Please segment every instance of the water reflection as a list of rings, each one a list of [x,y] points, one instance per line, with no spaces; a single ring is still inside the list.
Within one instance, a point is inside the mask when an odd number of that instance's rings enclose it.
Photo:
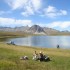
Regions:
[[[9,39],[8,42],[13,41],[14,41],[16,45],[20,45],[31,46],[43,47],[56,48],[58,44],[60,47],[61,48],[70,48],[70,43],[69,45],[70,41],[70,37],[68,36],[30,36],[32,37],[19,38]]]

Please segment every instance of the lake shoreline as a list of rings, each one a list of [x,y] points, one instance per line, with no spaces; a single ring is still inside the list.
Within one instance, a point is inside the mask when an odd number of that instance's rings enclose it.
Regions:
[[[70,37],[68,36],[25,36],[27,37],[23,37],[19,38],[21,37],[17,38],[12,38],[7,41],[7,42],[11,42],[10,41],[15,43],[15,45],[26,46],[34,46],[39,47],[42,48],[40,47],[47,48],[57,48],[58,44],[60,49],[61,48],[62,50],[62,48],[65,49],[70,49],[69,45],[70,46],[69,42],[70,44]],[[50,47],[47,47],[48,46]]]

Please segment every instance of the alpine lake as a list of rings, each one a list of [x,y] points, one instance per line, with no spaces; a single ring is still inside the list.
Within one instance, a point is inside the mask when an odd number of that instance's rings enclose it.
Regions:
[[[7,39],[6,43],[14,42],[15,45],[28,46],[32,46],[46,48],[57,48],[57,46],[58,44],[60,48],[65,49],[69,49],[70,47],[70,36],[27,36],[29,37],[16,38],[11,38]]]

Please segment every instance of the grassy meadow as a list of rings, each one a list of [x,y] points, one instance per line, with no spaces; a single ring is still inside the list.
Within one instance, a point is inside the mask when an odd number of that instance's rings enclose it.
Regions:
[[[9,45],[4,43],[0,43],[0,70],[70,70],[70,50],[55,49],[43,48],[35,48],[31,47],[23,46]],[[36,61],[32,60],[32,57],[35,50],[38,52],[40,51],[44,52],[44,54],[48,55],[51,59],[52,60],[48,62],[44,62]],[[29,57],[29,60],[20,60],[20,57],[26,55]]]
[[[66,49],[67,50],[63,49],[59,49],[47,48],[37,48],[33,47],[21,46],[14,45],[3,43],[5,42],[0,42],[0,70],[70,70],[70,50]],[[47,62],[43,62],[37,61],[32,60],[33,55],[34,51],[40,52],[41,51],[45,54],[49,56],[51,60],[52,61]],[[12,37],[16,37],[12,35],[13,34],[7,35],[5,33],[5,35],[1,33],[0,35],[0,39],[3,38],[5,39],[6,38],[10,36]],[[29,58],[29,60],[20,60],[20,57],[25,56],[26,54]],[[20,34],[19,36],[21,36]]]

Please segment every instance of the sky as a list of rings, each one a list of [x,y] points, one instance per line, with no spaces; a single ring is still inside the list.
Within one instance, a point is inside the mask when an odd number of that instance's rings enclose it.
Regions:
[[[70,7],[69,9],[70,5],[70,0],[0,0],[0,26],[7,27],[13,27],[28,26],[26,25],[31,26],[36,24],[38,25],[51,28],[55,28],[54,29],[63,31],[64,30],[69,30],[70,32]]]

